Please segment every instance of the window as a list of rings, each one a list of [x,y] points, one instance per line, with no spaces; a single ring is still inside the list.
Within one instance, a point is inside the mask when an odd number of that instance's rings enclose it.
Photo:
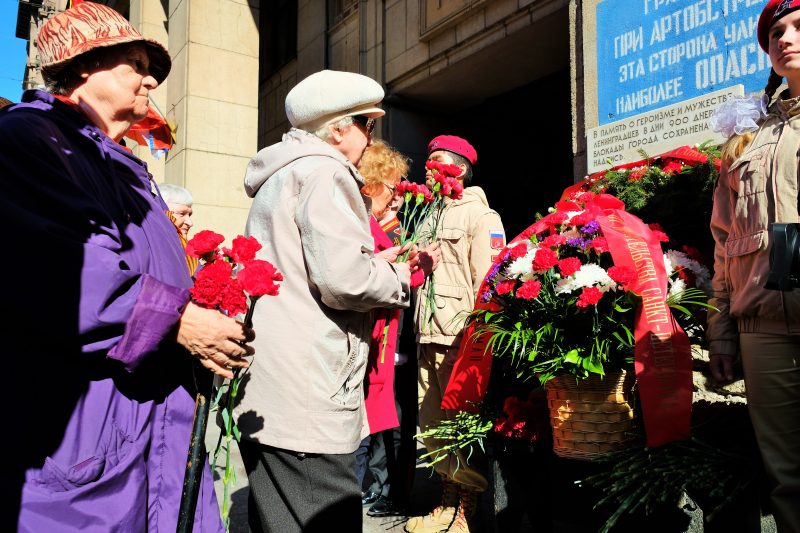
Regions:
[[[297,56],[297,43],[298,11],[297,0],[268,0],[263,2],[260,17],[261,46],[260,55],[263,61],[267,77],[271,76]]]
[[[328,0],[328,29],[332,28],[337,24],[347,18],[347,17],[358,9],[359,0]]]

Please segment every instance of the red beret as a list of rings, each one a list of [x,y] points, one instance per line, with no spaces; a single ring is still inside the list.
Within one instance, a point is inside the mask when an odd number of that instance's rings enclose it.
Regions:
[[[764,8],[759,18],[757,30],[758,41],[762,49],[768,53],[769,47],[769,30],[775,22],[784,16],[800,8],[800,0],[770,0]]]
[[[477,152],[469,142],[462,138],[450,135],[440,135],[431,140],[428,146],[428,154],[438,150],[445,150],[462,156],[467,159],[473,166],[477,160]]]

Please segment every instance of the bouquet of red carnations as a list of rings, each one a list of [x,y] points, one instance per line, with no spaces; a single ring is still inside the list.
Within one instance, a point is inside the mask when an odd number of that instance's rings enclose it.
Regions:
[[[463,185],[454,177],[461,173],[460,167],[427,160],[426,169],[432,174],[427,184],[419,184],[408,181],[401,181],[397,187],[397,191],[404,199],[401,218],[402,229],[401,246],[410,243],[415,244],[423,235],[429,243],[436,239],[436,232],[441,215],[445,205],[445,198],[460,199],[463,193]]]
[[[202,307],[218,310],[230,316],[247,312],[244,321],[247,326],[251,327],[252,314],[258,299],[263,295],[278,296],[279,282],[283,280],[282,274],[268,261],[256,259],[256,254],[262,247],[255,237],[238,236],[233,239],[231,248],[219,248],[225,238],[221,235],[205,229],[188,241],[185,253],[202,261],[202,268],[195,274],[195,285],[190,291],[193,300]],[[221,435],[213,456],[213,467],[222,449],[226,452],[226,461],[223,479],[223,499],[221,509],[222,521],[229,528],[230,499],[230,488],[236,481],[231,454],[231,444],[233,440],[239,441],[241,436],[232,414],[242,377],[238,368],[226,388],[219,387],[214,399],[218,405],[225,432]],[[219,401],[224,393],[227,400],[223,403]],[[250,301],[249,308],[247,304],[248,296]]]
[[[429,176],[427,185],[419,184],[407,181],[401,181],[396,191],[404,198],[401,227],[402,231],[401,246],[408,243],[415,244],[422,237],[429,243],[433,243],[436,239],[437,231],[442,214],[446,206],[445,199],[457,200],[461,198],[463,193],[463,184],[455,178],[461,173],[461,168],[455,165],[449,165],[434,161],[427,161],[426,166]],[[423,316],[432,317],[427,311],[433,308],[435,296],[435,288],[432,277],[426,280],[424,291],[426,295],[425,299]],[[407,258],[409,252],[405,252],[403,259]]]
[[[271,263],[254,258],[262,246],[254,237],[237,236],[232,242],[232,248],[218,248],[224,240],[223,236],[212,231],[205,230],[200,232],[187,243],[186,253],[202,260],[202,267],[196,274],[194,287],[190,290],[193,300],[200,306],[212,309],[218,309],[229,315],[248,312],[247,297],[250,297],[250,316],[256,300],[263,295],[277,295],[279,290],[277,283],[284,279]]]

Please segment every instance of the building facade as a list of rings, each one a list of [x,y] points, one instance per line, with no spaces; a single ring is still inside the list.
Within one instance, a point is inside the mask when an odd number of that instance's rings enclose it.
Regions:
[[[656,136],[629,129],[627,124],[653,120],[644,113],[741,84],[747,93],[767,78],[769,62],[755,45],[755,26],[763,1],[753,0],[314,0],[109,0],[105,2],[127,16],[144,34],[168,44],[174,67],[166,82],[153,93],[154,103],[177,128],[177,143],[166,159],[153,160],[145,148],[138,149],[158,180],[183,185],[194,194],[197,227],[233,236],[242,231],[250,202],[243,190],[242,180],[248,160],[261,148],[277,141],[289,126],[282,108],[286,94],[300,79],[323,68],[366,73],[386,88],[386,116],[379,121],[378,134],[413,159],[410,179],[421,179],[427,141],[439,133],[460,135],[472,141],[479,153],[475,183],[485,189],[491,205],[502,214],[510,236],[523,229],[558,198],[561,189],[607,162],[623,162]],[[40,84],[35,48],[36,29],[44,18],[63,8],[66,0],[29,0],[20,2],[17,35],[30,40],[26,84]],[[683,131],[712,136],[706,123],[680,126],[664,121],[657,146],[677,146],[687,139]],[[621,127],[627,130],[624,147],[613,133]],[[625,157],[612,149],[627,149]]]

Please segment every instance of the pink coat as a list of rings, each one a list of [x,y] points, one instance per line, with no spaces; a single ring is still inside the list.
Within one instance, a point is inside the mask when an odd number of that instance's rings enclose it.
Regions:
[[[396,347],[401,309],[377,309],[373,311],[375,323],[372,334],[365,381],[365,402],[370,433],[374,434],[399,425],[395,403],[394,390],[394,368]],[[377,253],[395,245],[386,234],[374,217],[370,218],[370,228],[375,244],[374,251]],[[424,273],[419,270],[411,276],[411,288],[421,285],[424,280]]]

